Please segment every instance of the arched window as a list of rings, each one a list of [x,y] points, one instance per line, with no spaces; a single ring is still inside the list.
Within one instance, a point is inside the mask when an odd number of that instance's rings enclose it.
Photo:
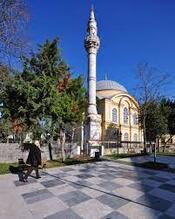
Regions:
[[[123,111],[123,121],[126,125],[128,122],[128,109],[125,107]]]
[[[112,122],[117,123],[117,111],[114,107],[112,110]]]
[[[133,141],[136,142],[138,141],[136,132],[133,137]]]
[[[124,141],[128,141],[128,133],[124,133]]]
[[[134,113],[133,116],[133,124],[136,125],[138,124],[138,118],[136,113]]]

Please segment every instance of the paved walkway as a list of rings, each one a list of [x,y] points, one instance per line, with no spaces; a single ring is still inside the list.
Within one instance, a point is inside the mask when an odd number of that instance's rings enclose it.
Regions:
[[[28,183],[21,183],[16,180],[16,175],[8,175],[0,177],[0,218],[5,219],[59,219],[81,219],[79,218],[96,219],[100,218],[107,219],[124,219],[128,218],[137,219],[175,219],[175,174],[164,172],[147,170],[137,167],[130,166],[113,162],[105,161],[91,164],[78,165],[47,170],[42,173],[42,178],[38,180],[31,178]]]

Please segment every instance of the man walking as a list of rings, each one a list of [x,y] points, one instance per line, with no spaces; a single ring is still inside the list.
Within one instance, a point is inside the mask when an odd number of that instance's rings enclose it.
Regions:
[[[41,165],[41,155],[40,144],[38,140],[35,141],[35,142],[30,145],[28,158],[27,159],[26,164],[29,164],[30,165],[25,175],[24,180],[25,181],[27,181],[28,176],[33,172],[31,171],[35,170],[36,174],[36,177],[37,179],[40,178],[39,173],[39,165]]]

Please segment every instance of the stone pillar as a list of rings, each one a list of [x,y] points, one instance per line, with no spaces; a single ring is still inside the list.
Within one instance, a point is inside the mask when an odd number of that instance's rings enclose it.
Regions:
[[[87,34],[86,36],[84,45],[87,52],[88,58],[88,103],[87,116],[85,128],[86,137],[86,141],[88,144],[89,152],[90,154],[91,147],[98,146],[99,144],[99,140],[101,140],[101,115],[97,115],[96,96],[96,58],[98,50],[100,46],[100,42],[99,38],[97,34],[97,25],[94,14],[93,8],[92,8],[90,13],[90,17],[88,23],[87,30]]]
[[[88,115],[93,114],[97,114],[96,101],[96,54],[95,52],[97,51],[91,51],[93,50],[89,51],[88,56]]]

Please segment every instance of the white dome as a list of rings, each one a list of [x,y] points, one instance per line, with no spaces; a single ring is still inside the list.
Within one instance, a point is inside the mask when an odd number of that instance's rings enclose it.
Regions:
[[[98,81],[96,85],[96,89],[97,91],[104,90],[118,90],[122,91],[127,92],[126,88],[117,82],[116,81],[108,80],[100,80],[102,81]]]

